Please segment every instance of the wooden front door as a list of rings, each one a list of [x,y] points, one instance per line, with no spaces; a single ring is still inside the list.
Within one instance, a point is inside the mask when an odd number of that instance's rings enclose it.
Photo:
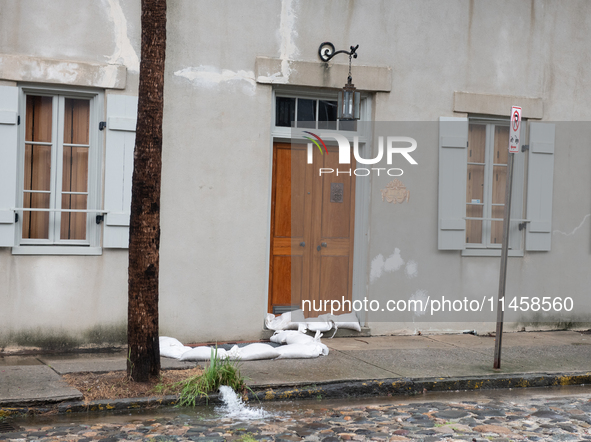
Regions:
[[[274,143],[273,176],[269,297],[269,312],[282,307],[296,306],[302,308],[302,300],[314,301],[317,309],[324,300],[351,300],[352,286],[353,246],[355,190],[355,176],[341,173],[337,176],[336,169],[349,170],[349,165],[338,165],[338,148],[329,146],[324,156],[314,151],[314,165],[307,165],[307,145],[295,146],[285,143]],[[319,175],[320,167],[333,169],[335,173]],[[307,316],[316,316],[327,311],[322,308],[315,312],[306,312]],[[355,165],[351,164],[350,169],[354,171]]]

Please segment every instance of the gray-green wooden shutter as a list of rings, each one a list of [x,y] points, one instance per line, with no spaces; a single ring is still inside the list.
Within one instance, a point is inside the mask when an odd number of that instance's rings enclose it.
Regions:
[[[555,125],[550,123],[533,123],[529,124],[529,147],[527,201],[527,218],[531,221],[527,224],[526,239],[526,251],[547,251],[551,250],[552,222],[553,174],[554,162],[555,134]]]
[[[511,205],[511,220],[519,220],[524,218],[524,210],[525,164],[525,157],[526,153],[522,152],[514,153],[512,192]],[[513,250],[523,250],[523,231],[519,229],[520,221],[511,221],[509,233],[509,248]],[[521,139],[525,141],[526,132],[523,124],[521,134]]]
[[[15,214],[13,210],[16,206],[17,162],[17,154],[18,146],[17,142],[18,94],[18,88],[9,86],[0,86],[0,247],[13,247],[15,239]]]
[[[134,96],[108,94],[107,99],[107,122],[105,168],[105,192],[104,207],[106,212],[103,234],[103,248],[127,248],[129,243],[129,229],[135,136],[138,98]]]
[[[465,242],[466,190],[467,166],[468,119],[455,117],[440,117],[439,124],[439,185],[438,190],[439,194],[438,203],[438,250],[464,250]]]

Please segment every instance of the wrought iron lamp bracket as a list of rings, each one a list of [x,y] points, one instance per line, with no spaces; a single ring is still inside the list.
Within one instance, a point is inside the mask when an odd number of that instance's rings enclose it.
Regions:
[[[335,47],[332,43],[328,42],[323,42],[319,47],[318,53],[321,60],[325,62],[329,61],[336,55],[342,53],[349,55],[349,57],[357,58],[356,50],[358,49],[359,45],[351,46],[349,51],[342,50],[336,51]]]

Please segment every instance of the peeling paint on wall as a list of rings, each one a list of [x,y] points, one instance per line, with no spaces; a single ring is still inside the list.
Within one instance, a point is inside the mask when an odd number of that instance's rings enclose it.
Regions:
[[[581,228],[587,219],[588,218],[591,216],[591,214],[587,214],[583,219],[580,224],[576,227],[569,233],[564,232],[559,230],[555,230],[554,229],[553,234],[561,234],[566,236],[570,236],[574,234],[575,232]]]
[[[389,272],[393,272],[398,270],[404,265],[404,261],[401,256],[399,248],[395,248],[394,253],[388,257],[384,264],[384,271]]]
[[[292,71],[290,63],[299,52],[295,44],[295,38],[297,34],[295,27],[296,16],[293,10],[293,4],[292,0],[282,1],[282,5],[278,35],[280,47],[281,71],[265,76],[258,76],[255,81],[255,75],[253,71],[240,70],[236,71],[225,69],[219,69],[213,66],[188,67],[174,72],[175,76],[183,77],[189,80],[195,85],[199,87],[210,88],[214,87],[224,82],[241,81],[246,82],[242,87],[242,91],[248,95],[254,95],[257,81],[264,83],[274,83],[285,84],[289,82],[289,77]]]
[[[107,0],[110,7],[110,13],[109,18],[114,23],[115,45],[116,47],[114,53],[107,59],[111,63],[121,63],[127,66],[128,70],[134,72],[139,72],[139,58],[132,46],[127,33],[127,21],[120,4],[118,0]]]
[[[121,89],[125,88],[127,68],[123,65],[103,64],[83,62],[76,62],[61,60],[4,54],[0,56],[0,78],[6,80],[51,83],[77,85],[106,88]]]
[[[247,71],[243,70],[235,71],[225,69],[220,70],[212,66],[200,66],[198,67],[189,67],[173,72],[175,76],[183,77],[189,80],[196,86],[206,88],[211,88],[216,86],[223,82],[242,81],[248,83],[243,86],[243,92],[249,95],[254,95],[256,84],[253,71]]]
[[[102,84],[116,84],[118,77],[118,71],[116,66],[109,65],[99,71],[100,78],[97,78],[97,83]]]
[[[379,254],[373,259],[371,263],[370,278],[370,283],[372,283],[376,281],[382,275],[383,271],[384,263],[384,259],[382,254]]]
[[[413,260],[409,260],[406,265],[405,269],[405,273],[408,278],[413,278],[417,276],[418,274],[418,266],[417,262]]]
[[[278,35],[280,43],[281,72],[277,72],[266,76],[261,76],[257,77],[257,82],[270,83],[287,84],[292,70],[290,63],[299,52],[295,43],[295,38],[297,34],[295,27],[296,16],[293,9],[293,0],[283,0],[280,20],[280,25]]]
[[[428,299],[428,295],[426,290],[423,290],[419,289],[414,293],[410,296],[409,300],[412,300],[421,301],[421,304],[419,304],[419,308],[422,303],[424,307]],[[426,312],[426,310],[419,310],[418,308],[414,310],[414,315],[419,316],[423,316]],[[415,306],[416,308],[416,303]]]
[[[30,70],[29,75],[35,78],[44,78],[48,81],[55,81],[61,83],[74,83],[77,79],[79,67],[77,63],[67,62],[62,62],[55,65],[48,65],[38,62],[34,62],[29,66]]]
[[[404,261],[400,254],[400,249],[396,248],[393,254],[391,254],[385,261],[382,254],[377,255],[372,261],[371,265],[370,276],[370,283],[374,282],[382,276],[383,272],[393,272],[398,270],[404,265]]]

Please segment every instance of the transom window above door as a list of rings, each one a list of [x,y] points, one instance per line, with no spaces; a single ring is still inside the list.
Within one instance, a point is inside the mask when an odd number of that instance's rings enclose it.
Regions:
[[[357,131],[357,121],[341,121],[337,120],[337,100],[276,96],[275,103],[275,127],[293,127],[309,129],[319,129],[334,130],[353,131]]]

